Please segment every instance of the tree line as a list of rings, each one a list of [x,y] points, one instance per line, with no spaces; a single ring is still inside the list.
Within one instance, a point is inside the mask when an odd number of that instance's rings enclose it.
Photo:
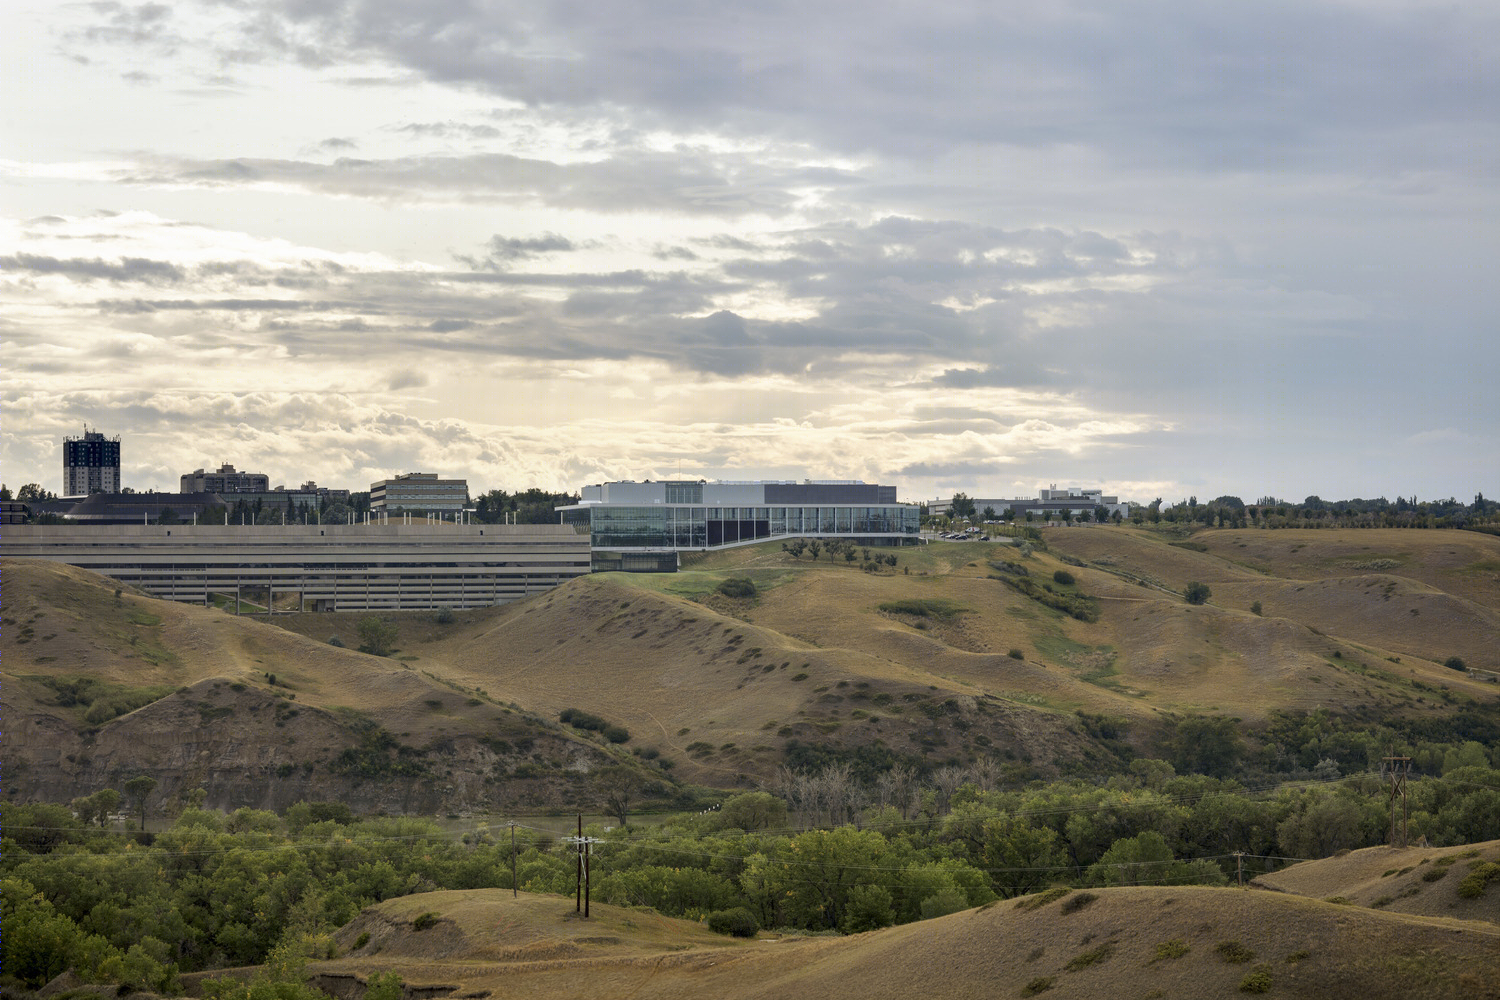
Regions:
[[[764,927],[852,932],[924,919],[1054,886],[1225,885],[1242,850],[1251,875],[1299,859],[1382,843],[1388,831],[1386,784],[1377,773],[1340,774],[1337,762],[1325,757],[1313,778],[1254,789],[1231,778],[1179,773],[1168,760],[1140,759],[1105,782],[1076,779],[1004,789],[994,767],[951,765],[922,774],[901,765],[866,783],[839,763],[809,771],[785,770],[763,790],[732,795],[718,809],[676,817],[656,827],[592,826],[594,899],[737,929]],[[333,933],[366,906],[397,896],[437,889],[511,888],[540,893],[572,894],[576,861],[570,848],[545,831],[524,828],[514,855],[504,826],[448,835],[431,820],[355,817],[341,804],[300,803],[279,814],[245,808],[226,815],[189,806],[159,835],[115,833],[85,811],[54,804],[5,805],[0,874],[4,905],[4,987],[32,989],[68,968],[87,980],[170,994],[180,992],[182,972],[266,963],[293,969],[298,959],[334,955]],[[1410,781],[1410,831],[1436,847],[1500,838],[1500,775],[1479,745],[1450,746],[1442,773]],[[205,993],[228,1000],[240,987],[220,984]]]

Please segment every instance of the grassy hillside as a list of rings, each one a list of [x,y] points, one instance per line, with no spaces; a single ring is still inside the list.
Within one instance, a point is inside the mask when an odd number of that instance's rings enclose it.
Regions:
[[[700,926],[638,910],[598,906],[589,922],[574,918],[573,900],[489,890],[435,893],[393,900],[368,910],[337,935],[345,957],[316,965],[317,984],[352,988],[375,972],[396,972],[413,988],[442,985],[461,995],[556,997],[627,995],[639,998],[725,997],[732,998],[919,996],[965,997],[1238,996],[1248,983],[1262,983],[1273,996],[1396,998],[1479,998],[1500,996],[1500,929],[1490,923],[1363,910],[1280,893],[1236,889],[1122,888],[1025,897],[935,919],[843,938],[712,939]],[[416,930],[414,920],[426,912],[436,923]]]
[[[362,809],[428,812],[490,808],[521,799],[543,804],[575,782],[568,774],[612,760],[602,749],[485,696],[424,673],[409,663],[341,649],[250,618],[143,597],[91,573],[55,564],[5,560],[5,616],[0,644],[7,731],[7,796],[65,800],[148,773],[159,778],[152,814],[188,790],[203,786],[210,805],[280,808],[304,798],[336,798]],[[498,781],[526,763],[532,770],[519,780]]]
[[[146,599],[79,570],[7,560],[3,665],[20,794],[79,795],[148,761],[190,781],[230,781],[257,806],[337,788],[380,808],[485,809],[521,799],[542,803],[580,794],[592,765],[622,758],[659,777],[742,788],[772,774],[781,762],[843,758],[877,770],[904,756],[938,766],[994,758],[1013,780],[1118,768],[1108,740],[1125,731],[1139,752],[1160,756],[1167,718],[1224,714],[1254,728],[1280,711],[1325,710],[1363,720],[1446,719],[1468,706],[1494,706],[1500,685],[1500,537],[1445,530],[1204,531],[1188,538],[1114,525],[1046,529],[1046,544],[1028,555],[1006,543],[944,543],[894,550],[898,565],[867,573],[862,560],[794,558],[776,543],[687,556],[680,574],[597,574],[513,605],[456,612],[446,624],[432,611],[387,615],[400,629],[391,658],[357,654],[359,614],[304,614],[255,619]],[[570,707],[625,730],[622,743],[555,722]],[[729,577],[753,580],[754,597],[727,597],[717,589]],[[1181,596],[1190,580],[1212,588],[1207,604],[1189,605]],[[1456,655],[1470,668],[1459,672],[1442,665]],[[1114,731],[1087,719],[1124,719]]]
[[[1256,879],[1257,886],[1320,899],[1343,899],[1352,905],[1427,917],[1444,917],[1500,923],[1500,882],[1494,881],[1475,894],[1472,880],[1466,888],[1466,879],[1482,879],[1500,860],[1500,842],[1493,841],[1453,848],[1412,847],[1403,849],[1382,846],[1341,853],[1334,857],[1300,863]]]

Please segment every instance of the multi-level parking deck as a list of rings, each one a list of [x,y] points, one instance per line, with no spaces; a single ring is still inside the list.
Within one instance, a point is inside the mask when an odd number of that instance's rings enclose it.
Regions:
[[[282,526],[190,525],[160,526],[8,525],[3,534],[3,557],[53,560],[99,573],[173,601],[208,603],[214,594],[239,599],[253,593],[256,605],[277,609],[316,611],[402,610],[476,607],[503,603],[546,590],[590,571],[589,536],[570,525],[460,525],[440,523]]]

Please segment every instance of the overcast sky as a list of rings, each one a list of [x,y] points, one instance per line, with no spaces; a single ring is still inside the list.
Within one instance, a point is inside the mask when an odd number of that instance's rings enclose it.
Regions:
[[[0,463],[5,483],[61,489],[61,439],[87,425],[121,437],[125,485],[175,490],[180,473],[228,462],[281,481],[358,488],[404,470],[467,477],[473,491],[663,477],[860,479],[898,485],[902,499],[1030,496],[1042,485],[1100,486],[1127,499],[1500,495],[1500,216],[1500,6],[1488,2],[1086,3],[500,2],[496,0],[238,0],[70,3],[18,1],[0,12]]]

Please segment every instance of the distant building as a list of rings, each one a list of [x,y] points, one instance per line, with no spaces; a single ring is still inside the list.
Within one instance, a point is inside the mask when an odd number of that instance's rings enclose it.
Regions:
[[[191,524],[195,517],[212,513],[222,517],[223,500],[218,494],[197,492],[184,494],[153,493],[93,494],[58,512],[66,521],[84,524],[107,525],[133,525],[156,524],[167,511],[181,524]]]
[[[1097,508],[1103,507],[1107,516],[1113,516],[1117,511],[1122,518],[1130,515],[1129,503],[1120,501],[1118,496],[1103,494],[1101,489],[1070,488],[1058,489],[1054,483],[1051,488],[1039,490],[1037,498],[992,499],[976,497],[972,498],[977,516],[983,517],[985,509],[992,509],[996,518],[1008,518],[1007,511],[1013,511],[1016,518],[1024,519],[1028,513],[1039,518],[1047,513],[1059,515],[1066,511],[1077,517],[1093,518]],[[951,512],[951,497],[935,499],[928,503],[929,514],[946,515]]]
[[[468,499],[467,481],[463,479],[441,479],[434,473],[413,473],[400,474],[393,478],[372,483],[370,489],[370,508],[372,512],[394,512],[399,511],[422,512],[456,512],[464,509]]]
[[[264,473],[238,472],[233,465],[223,464],[216,472],[206,472],[201,468],[180,477],[180,489],[182,493],[199,492],[209,492],[223,494],[248,493],[261,493],[270,491],[269,477]]]
[[[63,443],[63,494],[70,497],[83,496],[96,493],[118,493],[121,488],[120,468],[121,464],[120,437],[106,438],[101,432],[89,431],[86,425],[83,437],[67,437]]]
[[[301,485],[300,492],[315,494],[321,504],[325,502],[328,504],[341,503],[348,504],[352,492],[345,489],[336,489],[319,486],[313,481],[309,480]]]
[[[896,502],[896,488],[854,481],[752,482],[664,481],[654,482],[623,481],[584,486],[579,503],[558,508],[560,519],[590,533],[595,570],[675,571],[678,551],[711,549],[779,538],[842,538],[867,547],[916,543],[919,533],[919,512],[917,506]]]

